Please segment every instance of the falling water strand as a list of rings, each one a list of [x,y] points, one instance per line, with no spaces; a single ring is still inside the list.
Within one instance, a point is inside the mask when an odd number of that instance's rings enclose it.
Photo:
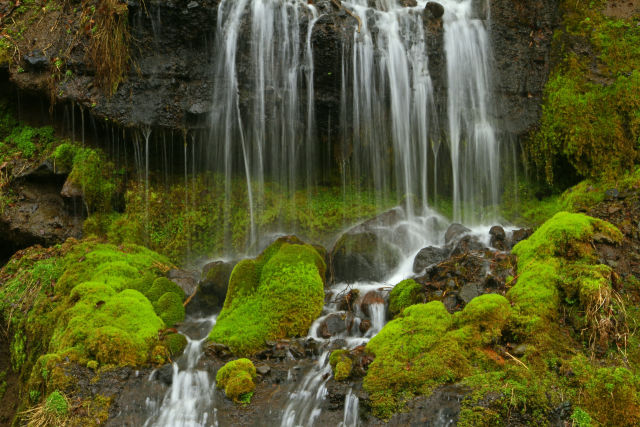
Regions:
[[[173,363],[172,384],[159,406],[156,402],[148,400],[147,404],[152,415],[148,418],[144,425],[146,427],[154,426],[191,427],[218,426],[214,405],[215,393],[215,381],[210,381],[208,371],[198,369],[198,363],[203,354],[202,345],[207,339],[208,333],[202,339],[192,339],[187,337],[187,345],[182,356],[178,362]],[[215,324],[215,317],[204,320],[209,324]]]
[[[344,411],[343,420],[340,427],[357,427],[359,424],[359,398],[354,394],[350,388],[345,398]]]
[[[313,367],[303,378],[301,382],[290,395],[289,401],[283,415],[281,423],[281,427],[313,426],[315,421],[321,412],[320,405],[324,400],[327,394],[326,383],[331,376],[331,367],[329,361],[329,352],[324,352]]]

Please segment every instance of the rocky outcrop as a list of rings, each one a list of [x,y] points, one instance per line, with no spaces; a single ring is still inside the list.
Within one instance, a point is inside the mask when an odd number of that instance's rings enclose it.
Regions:
[[[60,194],[66,177],[55,173],[51,164],[47,162],[37,165],[32,165],[25,162],[13,161],[2,165],[0,171],[9,177],[9,190],[0,202],[0,261],[5,261],[18,250],[37,244],[48,246],[62,242],[69,237],[79,237],[82,233],[82,226],[84,206],[80,203],[74,204],[73,200],[64,199]]]
[[[559,22],[558,2],[550,0],[489,0],[491,31],[491,40],[493,48],[496,75],[494,79],[496,102],[499,107],[498,114],[501,130],[518,138],[525,136],[538,122],[541,112],[543,89],[549,75],[551,63],[551,44],[554,30]]]

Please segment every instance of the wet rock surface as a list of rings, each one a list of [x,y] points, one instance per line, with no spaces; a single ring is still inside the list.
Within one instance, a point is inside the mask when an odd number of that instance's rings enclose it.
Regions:
[[[37,244],[48,246],[62,242],[69,237],[80,237],[82,233],[82,224],[84,217],[84,206],[75,200],[66,200],[60,195],[66,176],[55,173],[51,164],[47,162],[32,164],[20,161],[3,164],[2,172],[10,177],[8,186],[10,195],[8,203],[0,211],[0,239],[3,243],[0,247],[0,260],[7,260],[15,251]]]
[[[190,295],[194,295],[186,307],[187,314],[194,316],[203,316],[214,312],[223,305],[226,295],[230,276],[236,262],[215,261],[206,264],[203,268],[202,273],[202,279],[194,285],[195,291],[186,294]]]

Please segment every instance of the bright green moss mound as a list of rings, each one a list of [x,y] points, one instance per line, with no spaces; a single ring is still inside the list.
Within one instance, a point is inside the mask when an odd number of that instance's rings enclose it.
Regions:
[[[306,335],[313,320],[319,316],[323,308],[325,265],[324,261],[312,246],[305,244],[294,238],[281,238],[275,242],[254,260],[244,260],[237,264],[231,275],[227,294],[223,308],[209,337],[211,340],[228,345],[235,354],[251,354],[263,348],[266,341],[289,337]]]
[[[229,362],[217,371],[216,378],[216,384],[217,388],[224,389],[226,396],[237,403],[249,403],[255,389],[254,381],[256,377],[256,368],[249,359],[243,358]]]
[[[389,294],[389,310],[392,316],[395,316],[402,312],[406,307],[423,302],[422,290],[422,286],[412,279],[408,279],[399,283],[393,288]]]
[[[549,321],[557,319],[562,299],[571,305],[575,304],[585,310],[591,310],[594,304],[599,304],[610,299],[611,293],[611,268],[597,263],[597,255],[592,243],[594,239],[604,240],[613,243],[621,241],[622,237],[620,231],[610,224],[583,214],[560,212],[547,221],[529,238],[516,245],[512,252],[518,256],[518,279],[516,284],[508,293],[509,299],[518,306],[520,313],[526,317],[528,326],[546,328]]]
[[[349,356],[349,350],[336,350],[331,353],[329,362],[333,370],[334,376],[335,381],[341,381],[345,380],[349,378],[351,374],[353,366],[353,360]]]
[[[68,403],[65,397],[57,390],[51,393],[50,393],[46,400],[45,406],[45,410],[56,415],[57,416],[66,416],[69,410]]]
[[[170,292],[166,292],[157,302],[154,306],[155,311],[167,326],[171,326],[184,320],[185,314],[185,309],[181,298],[176,293]]]
[[[406,401],[419,394],[429,394],[434,387],[444,383],[456,381],[474,372],[480,364],[486,363],[486,359],[479,350],[479,346],[498,338],[511,313],[509,302],[504,297],[494,294],[486,294],[478,297],[471,301],[464,310],[454,316],[449,313],[441,302],[433,301],[426,304],[419,304],[408,307],[395,319],[388,323],[367,345],[367,350],[375,355],[363,383],[364,388],[370,395],[373,413],[380,418],[388,418],[403,407]]]
[[[184,315],[181,297],[170,292],[179,307],[178,313],[167,314],[173,306],[160,298],[161,313],[155,313],[153,304],[141,292],[128,286],[145,276],[158,277],[168,268],[168,259],[147,249],[133,245],[114,246],[94,240],[78,241],[71,239],[64,244],[48,249],[34,248],[18,253],[0,272],[0,311],[12,334],[12,357],[15,369],[22,372],[23,379],[31,377],[36,381],[51,382],[53,377],[44,378],[40,375],[30,375],[31,368],[41,356],[49,360],[68,358],[85,365],[90,361],[115,365],[138,365],[148,362],[151,349],[158,343],[158,332],[167,326],[160,316],[164,316],[170,321],[180,321]]]

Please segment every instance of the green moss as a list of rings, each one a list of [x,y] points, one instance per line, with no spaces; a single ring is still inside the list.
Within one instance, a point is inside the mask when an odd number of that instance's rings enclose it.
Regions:
[[[168,293],[172,293],[176,294],[181,301],[185,299],[185,294],[183,290],[176,284],[170,280],[165,277],[159,277],[161,278],[156,278],[146,292],[143,292],[148,299],[153,302],[159,301],[162,296]]]
[[[333,369],[334,377],[335,381],[342,381],[348,379],[351,375],[352,370],[353,366],[353,360],[349,356],[349,350],[336,350],[331,353],[330,358],[330,364]]]
[[[571,420],[575,426],[580,427],[592,427],[592,420],[589,414],[580,408],[576,407],[573,412],[571,416]]]
[[[323,281],[325,266],[324,261],[313,247],[305,244],[289,243],[286,238],[276,241],[254,260],[245,260],[237,264],[232,273],[224,306],[209,337],[211,340],[228,345],[235,353],[250,354],[264,347],[266,340],[272,340],[288,337],[306,335],[313,320],[319,316],[322,310],[324,295]]]
[[[222,175],[202,174],[186,185],[181,175],[167,188],[164,182],[156,185],[152,183],[147,196],[147,186],[132,181],[125,196],[126,210],[122,216],[114,219],[106,234],[110,241],[144,244],[178,262],[196,256],[214,256],[226,252],[245,252],[250,243],[251,220],[245,179],[233,179],[228,183]],[[252,182],[253,197],[255,201],[254,220],[262,235],[283,229],[292,229],[310,241],[327,242],[347,226],[395,205],[395,199],[381,199],[372,192],[354,188],[330,187],[312,187],[289,193],[273,182],[265,182],[263,187]],[[227,183],[232,187],[228,201],[225,195]]]
[[[412,279],[408,279],[399,283],[393,288],[389,294],[389,310],[392,316],[395,316],[401,313],[406,307],[422,302],[424,299],[422,291],[422,286]]]
[[[473,299],[466,305],[462,311],[455,313],[454,318],[455,323],[471,340],[470,345],[485,345],[490,343],[499,338],[504,327],[511,315],[511,307],[509,302],[504,296],[496,294],[484,294]]]
[[[69,408],[67,400],[63,394],[56,390],[48,395],[45,406],[45,410],[54,414],[58,416],[62,417],[68,414]]]
[[[163,339],[165,347],[169,350],[170,356],[175,357],[179,356],[185,348],[187,344],[187,340],[185,336],[181,334],[173,333],[164,337]]]
[[[600,0],[589,2],[577,2],[566,0],[561,2],[564,26],[557,30],[554,36],[554,55],[559,59],[545,87],[545,97],[540,128],[527,147],[528,154],[550,183],[559,176],[575,174],[587,178],[611,177],[631,169],[638,157],[640,145],[640,101],[637,96],[640,91],[640,31],[637,15],[626,19],[607,18],[602,12],[607,2]]]
[[[224,389],[226,396],[237,403],[249,403],[251,397],[255,388],[254,381],[256,377],[256,368],[249,359],[243,358],[229,362],[217,371],[216,378],[216,384],[217,388]]]
[[[182,302],[182,298],[173,292],[167,292],[163,295],[162,295],[154,305],[154,308],[159,317],[162,319],[166,326],[172,326],[184,320],[185,314],[185,309]]]
[[[85,204],[89,213],[102,212],[110,212],[118,183],[118,178],[114,172],[116,170],[113,164],[108,161],[100,150],[89,148],[77,148],[73,157],[72,168],[68,178],[72,182],[79,186],[82,190]],[[62,159],[64,161],[68,160],[68,153],[64,152],[59,154],[64,155]]]

